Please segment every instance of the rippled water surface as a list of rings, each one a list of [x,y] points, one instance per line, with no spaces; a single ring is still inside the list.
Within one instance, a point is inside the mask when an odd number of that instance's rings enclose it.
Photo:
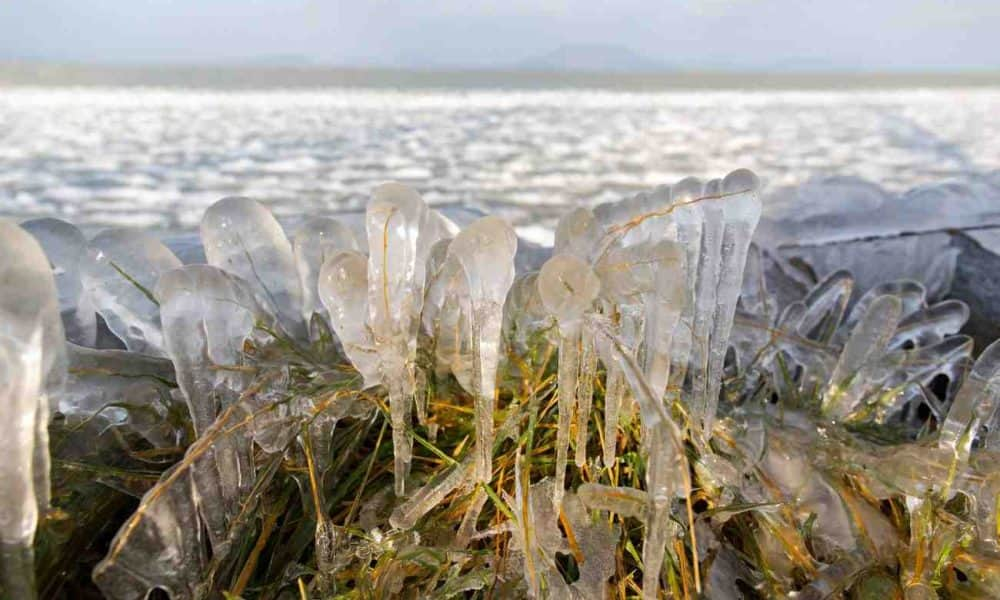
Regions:
[[[432,203],[465,203],[511,218],[526,235],[545,238],[541,230],[566,204],[600,202],[688,175],[713,177],[743,165],[758,171],[772,189],[823,174],[859,175],[898,190],[923,182],[1000,168],[1000,88],[822,92],[689,92],[625,93],[582,90],[536,91],[412,91],[361,90],[237,92],[122,88],[88,89],[0,88],[0,214],[16,217],[55,216],[86,225],[131,224],[184,230],[194,226],[207,205],[225,195],[244,194],[264,201],[283,217],[361,207],[371,186],[391,178],[416,185]]]

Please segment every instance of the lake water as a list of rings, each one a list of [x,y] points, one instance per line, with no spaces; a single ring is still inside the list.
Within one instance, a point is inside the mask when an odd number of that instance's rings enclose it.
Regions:
[[[772,190],[825,174],[858,175],[897,191],[924,182],[1000,169],[1000,88],[981,87],[933,89],[768,91],[612,91],[572,88],[499,91],[486,89],[414,90],[375,89],[279,90],[262,91],[132,87],[12,87],[0,88],[0,214],[18,219],[52,215],[87,226],[138,225],[174,230],[193,228],[205,206],[226,195],[246,195],[266,202],[284,219],[362,207],[371,187],[386,180],[400,180],[416,186],[432,204],[461,203],[508,217],[529,238],[545,241],[547,228],[569,204],[602,202],[687,176],[714,177],[740,166],[756,170]]]

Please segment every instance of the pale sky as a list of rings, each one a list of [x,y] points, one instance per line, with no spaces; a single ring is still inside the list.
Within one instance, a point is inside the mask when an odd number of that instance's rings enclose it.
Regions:
[[[937,70],[1000,68],[1000,0],[682,0],[441,0],[434,2],[391,0],[0,0],[0,58],[123,63],[199,63],[255,62],[280,57],[300,57],[317,64],[422,67],[504,67],[569,44],[606,44],[623,46],[648,59],[676,68],[765,69]]]

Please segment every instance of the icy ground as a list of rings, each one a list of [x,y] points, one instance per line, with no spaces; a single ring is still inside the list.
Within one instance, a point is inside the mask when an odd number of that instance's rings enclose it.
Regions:
[[[192,231],[206,206],[226,195],[245,194],[268,203],[282,220],[362,207],[372,187],[388,179],[411,183],[433,204],[460,203],[509,219],[523,238],[551,243],[551,228],[568,203],[598,204],[689,175],[712,178],[738,164],[755,170],[772,191],[820,175],[859,175],[896,193],[923,183],[1000,169],[1000,89],[819,92],[737,92],[617,93],[600,91],[460,92],[334,90],[323,92],[207,92],[119,89],[90,90],[13,88],[0,93],[0,215],[23,218],[53,215],[84,226],[138,225]]]

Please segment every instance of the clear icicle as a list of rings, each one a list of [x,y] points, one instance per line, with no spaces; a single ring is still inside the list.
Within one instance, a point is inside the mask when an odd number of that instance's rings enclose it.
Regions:
[[[724,226],[721,248],[721,266],[716,296],[715,313],[712,324],[708,365],[708,388],[701,415],[703,435],[710,437],[715,419],[722,381],[724,363],[737,304],[742,285],[743,274],[750,242],[760,217],[762,208],[758,193],[760,184],[756,175],[744,169],[729,173],[722,182]]]
[[[573,255],[561,254],[551,258],[543,265],[537,280],[539,293],[544,306],[557,320],[560,334],[558,372],[559,396],[559,421],[557,431],[556,479],[554,491],[558,500],[563,494],[571,424],[576,401],[579,372],[581,328],[583,315],[592,308],[601,288],[601,282],[588,264]]]
[[[514,259],[517,247],[517,238],[512,228],[498,217],[485,217],[475,222],[460,232],[450,244],[449,253],[462,267],[467,281],[472,313],[473,364],[475,376],[476,416],[476,451],[478,458],[476,470],[478,481],[485,482],[492,479],[493,413],[504,303],[515,276]]]
[[[35,593],[32,543],[40,512],[47,510],[50,496],[48,430],[50,410],[54,409],[66,377],[66,360],[64,338],[56,286],[48,260],[39,244],[24,230],[8,221],[0,219],[0,424],[0,449],[4,458],[0,463],[0,526],[0,575],[6,593],[11,597],[33,597]]]
[[[367,257],[355,251],[343,251],[327,258],[320,268],[317,285],[319,299],[330,317],[330,323],[347,357],[363,377],[363,386],[367,388],[382,382],[371,332],[367,325],[368,307],[368,292]]]
[[[375,188],[366,212],[366,227],[369,251],[368,268],[368,294],[369,326],[372,332],[383,380],[389,391],[390,422],[393,430],[395,488],[397,495],[403,495],[412,457],[412,438],[406,430],[414,402],[416,346],[425,285],[427,260],[434,244],[448,235],[448,229],[438,215],[429,211],[419,195],[409,187],[396,183],[388,183]]]
[[[418,490],[405,502],[395,508],[388,520],[393,527],[400,529],[411,529],[416,525],[417,521],[441,502],[448,494],[466,484],[474,473],[476,462],[471,460],[467,460],[462,463],[452,467],[429,482]]]
[[[607,375],[605,387],[605,431],[603,443],[603,460],[605,467],[611,468],[616,462],[618,426],[620,411],[625,391],[624,375],[616,363],[607,366]]]
[[[165,349],[175,368],[179,387],[187,403],[196,434],[200,434],[210,427],[222,409],[234,403],[249,382],[249,375],[234,367],[242,365],[245,359],[244,346],[248,339],[253,339],[256,324],[272,325],[274,318],[257,303],[255,294],[248,284],[240,278],[210,265],[188,265],[163,273],[153,293],[160,299],[160,316],[163,328]]]
[[[662,399],[667,387],[671,365],[672,342],[677,324],[686,302],[686,278],[685,255],[682,248],[674,242],[662,241],[650,249],[649,261],[652,268],[652,287],[644,296],[644,374],[655,396]]]
[[[899,298],[895,296],[883,295],[871,302],[863,316],[852,332],[829,379],[830,386],[823,398],[823,412],[834,418],[840,418],[848,414],[855,406],[844,402],[847,389],[862,368],[870,362],[878,359],[884,352],[899,321],[902,305]]]
[[[351,230],[338,220],[326,217],[318,217],[306,221],[294,234],[292,244],[296,267],[302,291],[302,313],[306,324],[310,323],[314,313],[324,313],[317,286],[321,267],[327,259],[344,250],[360,250],[357,241]]]
[[[669,385],[678,389],[683,386],[692,357],[692,350],[694,342],[694,333],[699,270],[699,260],[704,224],[704,216],[701,203],[692,201],[704,193],[704,186],[695,179],[686,179],[677,184],[677,201],[687,200],[687,204],[676,204],[672,215],[677,227],[677,240],[684,248],[686,255],[686,297],[675,333],[671,349],[671,369]]]
[[[583,328],[580,339],[580,370],[577,385],[577,396],[576,400],[577,412],[577,431],[574,460],[577,467],[582,467],[586,462],[586,453],[588,437],[589,422],[598,360],[592,333]]]
[[[35,237],[47,256],[53,271],[59,299],[59,307],[68,341],[82,346],[93,347],[96,342],[96,311],[89,298],[84,292],[82,281],[82,262],[87,256],[87,239],[79,229],[71,224],[57,219],[43,218],[23,222],[21,227]]]
[[[690,366],[691,374],[691,390],[692,420],[700,425],[705,422],[705,416],[709,410],[708,388],[709,390],[711,339],[713,324],[717,309],[717,288],[721,270],[722,246],[725,225],[723,209],[719,200],[710,200],[703,204],[702,211],[704,219],[700,241],[698,269],[695,287],[694,313],[692,321],[692,342]],[[718,188],[721,184],[716,181],[708,183],[705,193],[718,193]]]
[[[262,305],[272,307],[284,332],[298,340],[308,339],[306,326],[302,318],[302,293],[291,245],[277,220],[265,207],[250,198],[228,197],[217,202],[206,210],[201,223],[201,236],[208,264],[218,267],[245,280],[257,294]]]
[[[89,260],[83,268],[83,282],[87,293],[109,328],[124,344],[129,351],[158,356],[166,356],[159,314],[159,302],[152,292],[161,274],[182,265],[181,261],[155,237],[141,231],[125,229],[105,230],[90,242]]]
[[[986,348],[979,357],[957,395],[942,425],[939,437],[939,446],[950,449],[963,459],[967,457],[974,441],[985,433],[987,439],[980,439],[988,447],[996,447],[999,434],[995,423],[1000,405],[1000,341],[996,341]]]

